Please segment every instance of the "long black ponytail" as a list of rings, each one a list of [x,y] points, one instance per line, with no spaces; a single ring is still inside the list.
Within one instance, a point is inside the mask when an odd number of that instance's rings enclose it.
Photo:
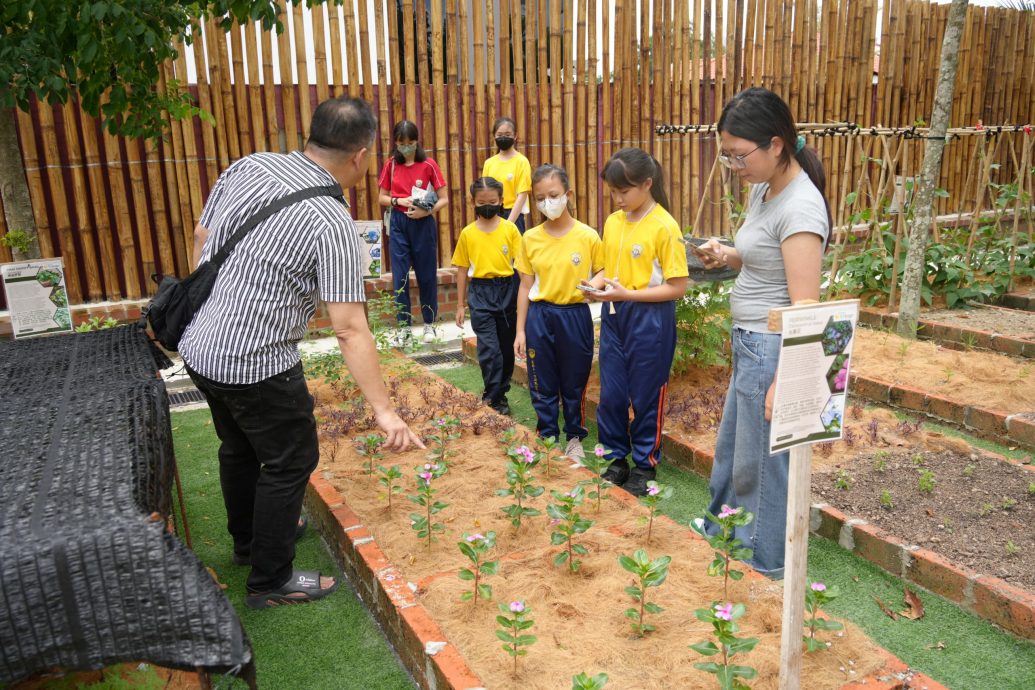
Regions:
[[[655,202],[667,211],[671,211],[669,200],[664,185],[664,174],[660,164],[652,155],[639,148],[623,148],[612,155],[601,172],[601,178],[610,186],[616,189],[624,189],[642,184],[651,178],[651,195]]]
[[[828,241],[833,232],[833,221],[830,207],[825,195],[826,179],[824,167],[815,150],[804,146],[798,147],[799,139],[796,126],[788,105],[782,98],[770,90],[760,87],[752,87],[738,93],[725,105],[718,122],[718,130],[739,138],[748,140],[763,148],[769,147],[774,136],[784,141],[781,159],[782,166],[789,165],[793,155],[823,197],[827,213],[829,232]]]

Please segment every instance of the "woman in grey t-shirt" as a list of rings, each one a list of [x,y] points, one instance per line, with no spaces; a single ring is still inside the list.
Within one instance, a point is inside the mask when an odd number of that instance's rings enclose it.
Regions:
[[[754,513],[754,522],[736,530],[735,536],[754,552],[749,564],[774,579],[783,575],[789,453],[767,453],[775,375],[779,356],[780,334],[767,330],[768,310],[819,297],[822,256],[831,225],[830,211],[824,197],[825,175],[817,153],[804,147],[787,104],[777,94],[762,88],[749,88],[726,103],[718,124],[722,145],[719,161],[753,185],[744,224],[736,235],[734,249],[712,240],[702,246],[716,253],[719,259],[702,259],[708,269],[727,265],[740,270],[731,296],[733,372],[719,430],[710,485],[711,501],[708,511],[716,516],[725,505]]]

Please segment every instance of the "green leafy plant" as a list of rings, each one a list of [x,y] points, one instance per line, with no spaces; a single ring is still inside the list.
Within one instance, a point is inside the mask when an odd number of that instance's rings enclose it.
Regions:
[[[742,541],[734,536],[736,527],[746,526],[753,521],[754,515],[740,507],[735,509],[724,504],[717,516],[705,511],[706,518],[720,527],[720,532],[716,535],[703,534],[716,553],[707,570],[709,576],[723,576],[724,598],[728,598],[728,583],[730,579],[736,581],[741,579],[745,573],[730,567],[731,560],[748,560],[753,554],[753,550],[743,546]]]
[[[388,509],[391,510],[392,506],[392,498],[394,494],[402,492],[402,486],[396,482],[403,476],[398,465],[387,468],[379,465],[377,469],[380,474],[379,483],[385,488],[388,504]]]
[[[607,684],[609,676],[605,673],[600,673],[591,677],[586,672],[582,672],[572,677],[572,690],[602,690]]]
[[[981,505],[979,511],[979,515],[983,517],[988,515],[994,510],[994,506],[990,503],[985,503]]]
[[[450,442],[460,438],[461,421],[453,416],[443,416],[434,421],[432,429],[427,435],[427,440],[431,448],[427,456],[430,461],[446,466],[450,457],[456,455],[457,451],[449,449]]]
[[[552,475],[552,462],[555,452],[559,452],[559,446],[556,437],[537,437],[535,441],[536,449],[540,456],[541,460],[545,460],[545,476],[549,479]]]
[[[889,457],[888,451],[884,450],[878,450],[874,455],[874,471],[878,473],[885,473],[887,466],[887,460]]]
[[[574,557],[589,554],[587,547],[573,542],[575,536],[586,532],[593,523],[580,515],[576,509],[583,503],[584,497],[583,487],[578,485],[567,494],[554,490],[550,494],[557,503],[547,505],[547,513],[552,519],[554,530],[551,535],[551,545],[565,545],[565,549],[554,557],[554,566],[560,566],[567,562],[571,573],[577,572],[582,562]]]
[[[363,457],[367,458],[367,467],[366,472],[369,476],[374,474],[374,462],[383,459],[384,455],[380,451],[386,440],[384,436],[374,433],[361,436],[356,439],[357,443],[356,453]]]
[[[972,478],[974,474],[976,468],[976,464],[967,464],[964,468],[962,472],[963,476],[968,478]]]
[[[339,351],[303,355],[302,360],[307,379],[321,378],[330,384],[342,379],[345,366],[344,361]],[[351,376],[346,372],[343,376],[351,381]]]
[[[1004,496],[1001,502],[1000,507],[1005,511],[1010,511],[1017,505],[1017,501],[1015,499],[1005,496]]]
[[[889,510],[894,508],[893,496],[889,490],[885,489],[881,493],[879,500],[879,504],[884,508],[889,509]]]
[[[532,470],[539,461],[537,455],[526,446],[508,448],[507,453],[509,461],[506,471],[508,488],[496,490],[496,494],[500,496],[508,496],[514,498],[514,503],[501,509],[510,518],[511,524],[515,527],[520,528],[523,518],[540,515],[541,511],[524,505],[525,500],[539,496],[545,491],[543,487],[533,485],[533,478]]]
[[[492,598],[492,587],[480,581],[482,577],[496,575],[499,568],[499,560],[487,560],[489,552],[496,546],[496,532],[488,531],[484,536],[480,533],[462,535],[463,539],[458,544],[459,551],[471,561],[472,567],[459,569],[458,576],[460,580],[473,582],[472,590],[461,593],[461,601],[473,600],[476,605],[479,597],[488,600]]]
[[[411,526],[417,533],[418,538],[426,539],[429,550],[436,532],[441,532],[445,530],[444,524],[433,521],[433,516],[439,513],[449,505],[434,499],[434,494],[438,491],[432,488],[432,481],[444,475],[445,467],[430,463],[416,468],[418,494],[408,496],[408,500],[424,508],[424,514],[414,513],[410,514]]]
[[[1005,544],[1005,549],[1007,556],[1015,556],[1020,553],[1021,548],[1009,539],[1006,545]]]
[[[838,471],[837,475],[836,475],[834,484],[837,489],[847,491],[850,489],[852,483],[852,479],[848,471],[843,469]]]
[[[1030,482],[1027,487],[1026,492],[1029,496],[1035,496],[1035,482]]]
[[[119,322],[115,319],[110,317],[102,318],[98,316],[92,316],[74,328],[74,332],[82,333],[108,329],[116,327]]]
[[[496,636],[503,642],[502,647],[514,660],[513,672],[517,674],[518,657],[527,655],[527,648],[538,640],[534,635],[523,633],[534,625],[534,621],[530,617],[532,609],[519,599],[506,604],[500,604],[499,608],[503,615],[496,615],[496,620],[500,627],[496,632]]]
[[[729,308],[729,294],[732,288],[721,282],[702,282],[689,287],[684,296],[676,301],[676,347],[671,371],[677,375],[684,372],[692,366],[699,367],[728,364]]]
[[[924,456],[920,453],[916,453],[911,457],[914,466],[918,467],[923,466],[925,461]]]
[[[695,609],[695,617],[700,621],[711,624],[718,644],[709,640],[691,645],[691,649],[707,657],[721,655],[721,662],[696,662],[693,667],[715,675],[722,690],[747,690],[748,686],[741,681],[753,679],[757,674],[757,670],[750,666],[733,664],[732,660],[735,656],[750,652],[760,641],[756,638],[739,638],[734,634],[740,631],[736,621],[746,613],[746,608],[743,604],[717,603],[710,608]]]
[[[13,251],[23,256],[29,255],[36,240],[32,234],[20,229],[12,229],[0,237],[0,243],[9,248]]]
[[[842,630],[844,626],[839,622],[817,617],[821,608],[835,599],[840,595],[837,585],[828,588],[823,582],[810,582],[807,586],[805,596],[805,612],[810,615],[810,619],[804,624],[809,633],[803,637],[807,652],[812,652],[828,648],[830,644],[816,639],[816,631],[837,631]]]
[[[607,450],[600,444],[596,444],[593,453],[587,454],[581,462],[581,466],[589,470],[595,477],[583,482],[595,488],[586,496],[591,499],[595,499],[595,512],[599,512],[602,499],[610,483],[601,476],[607,469],[611,462],[606,458]]]
[[[618,561],[622,568],[638,577],[638,584],[627,586],[624,591],[638,602],[638,607],[628,608],[624,615],[634,621],[631,625],[634,631],[641,637],[646,633],[655,630],[655,626],[644,623],[646,613],[657,614],[664,610],[656,604],[646,600],[648,588],[657,587],[663,583],[667,577],[671,556],[664,556],[651,560],[644,549],[638,549],[630,556],[620,555]]]
[[[648,509],[649,513],[647,518],[641,518],[641,521],[646,521],[648,526],[646,542],[650,544],[653,523],[658,506],[661,501],[668,500],[673,494],[673,488],[654,481],[648,481],[646,494],[637,500]]]
[[[921,492],[929,494],[932,493],[937,482],[933,471],[929,470],[922,470],[919,475],[918,482],[918,487]]]

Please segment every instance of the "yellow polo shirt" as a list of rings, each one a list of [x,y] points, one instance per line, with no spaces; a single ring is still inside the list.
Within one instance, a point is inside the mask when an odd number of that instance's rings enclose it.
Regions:
[[[543,225],[528,230],[522,238],[515,263],[515,268],[524,274],[534,276],[534,282],[529,294],[530,301],[544,301],[556,304],[576,304],[584,301],[583,293],[575,287],[582,280],[587,280],[604,267],[601,237],[594,229],[576,220],[576,225],[562,237],[555,237],[546,232]]]
[[[516,225],[501,217],[496,227],[492,232],[483,232],[472,222],[461,231],[451,262],[455,266],[467,269],[468,276],[475,278],[492,278],[508,276],[514,274],[513,261],[518,252],[521,237]]]
[[[531,189],[531,167],[527,157],[517,152],[511,159],[503,160],[498,153],[484,162],[482,172],[482,177],[492,177],[501,183],[504,189],[503,202],[504,209],[512,209],[519,193],[529,193]]]
[[[618,211],[610,215],[605,222],[603,237],[603,250],[606,278],[616,279],[626,288],[635,290],[659,285],[672,278],[688,277],[688,267],[678,222],[658,204],[646,215],[637,222],[629,222],[624,211]]]

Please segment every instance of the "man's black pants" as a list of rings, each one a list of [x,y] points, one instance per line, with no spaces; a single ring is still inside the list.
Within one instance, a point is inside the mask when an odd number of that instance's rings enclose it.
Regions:
[[[300,362],[286,371],[254,384],[236,385],[212,381],[187,368],[188,373],[209,404],[215,429],[221,442],[219,451],[220,481],[228,518],[227,525],[234,542],[234,552],[241,556],[250,555],[252,568],[246,585],[250,591],[265,591],[278,588],[290,580],[295,552],[295,533],[309,476],[318,464],[319,450],[312,398],[307,389]]]

